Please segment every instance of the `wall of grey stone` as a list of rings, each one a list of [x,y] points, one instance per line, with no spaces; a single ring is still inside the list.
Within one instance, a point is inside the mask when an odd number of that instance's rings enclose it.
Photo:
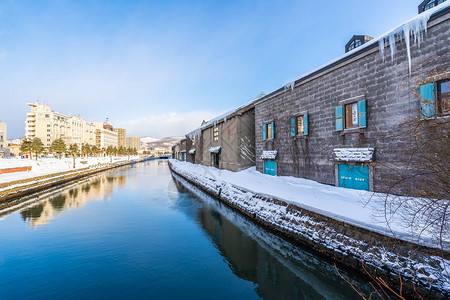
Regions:
[[[226,122],[220,122],[215,126],[202,130],[200,134],[192,139],[186,136],[186,150],[189,154],[190,149],[195,149],[195,161],[193,155],[188,154],[187,161],[209,166],[213,166],[212,156],[209,150],[212,147],[221,146],[220,161],[219,168],[234,171],[238,171],[255,165],[254,154],[254,137],[255,139],[254,128],[255,118],[254,107],[227,119]],[[214,128],[218,128],[218,135],[219,139],[215,142],[213,134]]]
[[[263,171],[263,162],[260,158],[263,150],[278,150],[277,165],[277,175],[289,175],[311,179],[328,184],[335,184],[334,163],[332,157],[332,149],[342,147],[375,147],[374,186],[375,191],[382,191],[391,178],[388,170],[382,167],[383,163],[396,163],[401,153],[407,145],[405,140],[397,137],[393,141],[392,136],[395,126],[407,118],[418,114],[419,98],[412,93],[417,90],[419,81],[429,77],[450,72],[450,23],[448,14],[432,22],[434,26],[429,25],[427,38],[418,45],[411,45],[412,69],[409,75],[406,47],[403,40],[396,43],[397,50],[394,64],[391,60],[389,48],[385,49],[385,62],[376,48],[361,55],[350,63],[344,64],[333,70],[325,72],[313,80],[302,82],[292,90],[288,89],[273,98],[258,102],[255,107],[255,130],[256,166],[259,171]],[[367,101],[367,127],[350,133],[335,132],[335,106],[339,105],[339,101],[360,96]],[[309,135],[304,138],[290,137],[290,119],[296,112],[307,111],[309,118]],[[262,141],[262,124],[275,121],[275,139],[270,141]]]
[[[239,164],[236,172],[250,167],[255,166],[255,109],[253,108],[243,113],[239,118],[239,123],[237,143],[236,151],[238,151],[238,156]]]

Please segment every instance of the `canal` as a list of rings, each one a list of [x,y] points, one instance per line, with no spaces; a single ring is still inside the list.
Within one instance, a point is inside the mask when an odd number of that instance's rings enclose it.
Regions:
[[[338,275],[332,264],[313,254],[274,235],[180,179],[172,178],[166,161],[152,161],[110,171],[38,197],[32,197],[13,206],[0,210],[0,299],[361,299]],[[364,291],[368,286],[355,276],[342,271]]]

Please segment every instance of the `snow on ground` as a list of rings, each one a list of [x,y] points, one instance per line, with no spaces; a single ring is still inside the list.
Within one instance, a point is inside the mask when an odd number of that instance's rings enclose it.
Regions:
[[[429,246],[436,247],[436,242],[432,240],[434,237],[432,232],[415,232],[410,228],[405,226],[401,220],[392,220],[387,224],[384,217],[382,200],[385,195],[370,192],[337,187],[319,183],[311,180],[287,176],[271,176],[258,172],[255,167],[239,172],[235,172],[174,160],[170,160],[176,169],[196,175],[198,178],[205,177],[224,182],[250,191],[255,193],[268,195],[311,211],[366,229],[405,240]]]
[[[33,167],[31,171],[0,174],[0,183],[8,182],[30,178],[45,175],[73,170],[73,157],[59,159],[52,158],[24,159],[20,158],[0,159],[0,169],[29,166]],[[116,157],[98,157],[76,158],[75,169],[78,169],[105,164],[113,163],[128,160],[128,156],[118,156]],[[130,160],[140,158],[137,156],[130,156]],[[86,164],[82,164],[81,161],[86,161]]]

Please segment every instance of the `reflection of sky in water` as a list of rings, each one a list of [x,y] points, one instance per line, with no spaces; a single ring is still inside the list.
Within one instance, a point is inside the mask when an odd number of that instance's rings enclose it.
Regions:
[[[350,299],[356,295],[336,275],[331,265],[269,233],[217,201],[194,189],[189,189],[172,179],[167,163],[154,161],[101,174],[75,186],[64,188],[51,196],[5,212],[0,223],[0,299],[46,299],[53,298],[76,299],[84,298],[123,299],[145,298],[158,299],[255,299],[262,297],[268,299]]]

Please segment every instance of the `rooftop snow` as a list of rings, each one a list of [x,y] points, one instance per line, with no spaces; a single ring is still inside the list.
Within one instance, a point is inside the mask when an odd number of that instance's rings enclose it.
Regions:
[[[189,149],[189,154],[195,154],[195,149],[191,149],[190,151]]]
[[[191,139],[192,139],[200,134],[202,130],[212,125],[216,126],[217,123],[222,122],[220,121],[226,122],[228,117],[229,117],[236,112],[249,106],[250,106],[255,103],[260,99],[263,97],[259,97],[261,98],[256,98],[246,103],[219,116],[210,120],[202,125],[196,129],[190,132],[185,136],[187,136]]]

